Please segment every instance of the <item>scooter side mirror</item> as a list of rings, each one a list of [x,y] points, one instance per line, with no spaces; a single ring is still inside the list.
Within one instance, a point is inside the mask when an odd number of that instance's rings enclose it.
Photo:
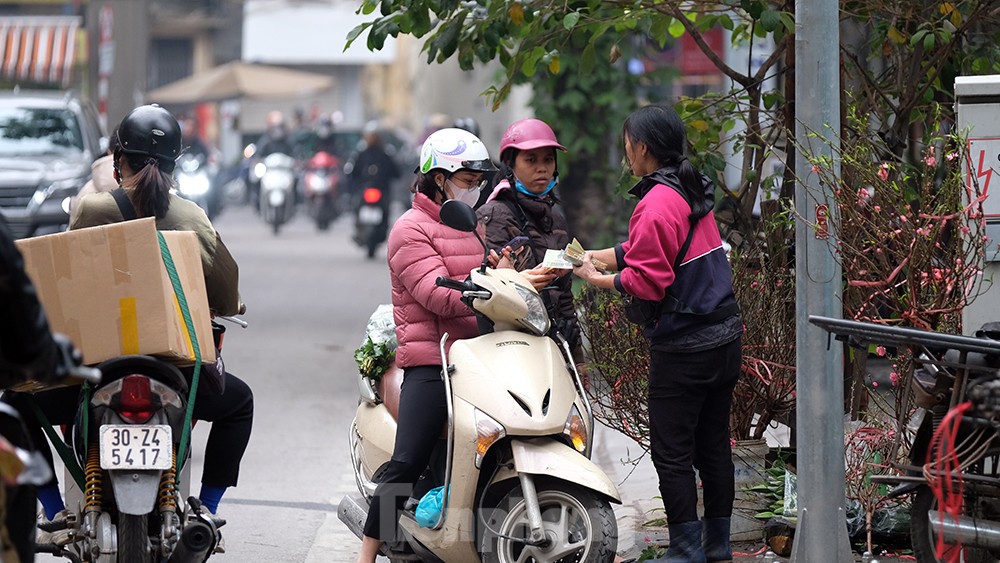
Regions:
[[[440,212],[440,219],[446,225],[454,229],[464,232],[471,232],[475,234],[477,239],[484,249],[484,258],[480,271],[485,272],[489,264],[488,260],[489,254],[488,248],[476,229],[478,223],[478,219],[476,213],[470,206],[463,202],[456,200],[447,200],[442,205]]]
[[[446,200],[441,207],[440,215],[441,221],[446,225],[454,229],[465,232],[474,232],[478,223],[478,220],[474,210],[469,206],[463,202],[456,200]]]

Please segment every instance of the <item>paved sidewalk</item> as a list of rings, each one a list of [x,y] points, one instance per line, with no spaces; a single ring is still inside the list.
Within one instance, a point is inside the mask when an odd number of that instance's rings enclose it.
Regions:
[[[643,451],[635,442],[621,434],[598,423],[595,434],[595,448],[592,458],[618,487],[623,503],[619,505],[613,505],[617,519],[619,532],[618,553],[625,560],[638,557],[648,545],[665,545],[669,542],[666,528],[643,526],[648,521],[663,517],[662,504],[659,499],[658,482],[652,463],[647,456],[639,459]],[[733,543],[734,561],[740,563],[763,563],[767,562],[764,540],[760,541]],[[878,557],[871,562],[892,563],[914,560],[891,557]],[[776,563],[788,563],[789,557],[775,557],[772,561]],[[855,554],[855,561],[862,561],[861,555]],[[827,561],[803,563],[833,563]]]

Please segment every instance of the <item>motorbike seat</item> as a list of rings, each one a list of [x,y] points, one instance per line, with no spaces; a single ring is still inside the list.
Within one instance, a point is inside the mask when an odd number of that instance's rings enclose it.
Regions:
[[[393,364],[381,378],[379,381],[377,391],[379,396],[382,400],[393,419],[398,420],[400,398],[401,388],[403,380],[403,370]]]
[[[394,421],[398,421],[401,390],[404,374],[403,369],[393,364],[379,380],[376,391]],[[446,438],[448,426],[447,423],[442,427],[441,438]]]
[[[177,367],[153,357],[144,355],[124,355],[105,361],[98,366],[102,373],[102,383],[107,383],[135,373],[140,373],[160,382],[172,386],[185,394],[189,388],[188,383]]]

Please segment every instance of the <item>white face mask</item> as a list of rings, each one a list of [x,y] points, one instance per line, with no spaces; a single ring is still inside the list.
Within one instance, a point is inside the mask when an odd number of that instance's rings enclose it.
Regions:
[[[450,179],[445,181],[453,195],[449,198],[464,202],[471,207],[474,207],[478,202],[480,195],[481,183],[469,189],[464,189],[457,187]]]

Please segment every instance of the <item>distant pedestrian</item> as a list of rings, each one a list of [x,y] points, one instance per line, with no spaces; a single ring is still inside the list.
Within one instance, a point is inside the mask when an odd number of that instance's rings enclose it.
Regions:
[[[714,185],[694,168],[683,152],[686,145],[684,124],[672,107],[652,104],[633,112],[623,124],[625,153],[633,175],[642,178],[629,192],[640,199],[629,222],[628,240],[612,248],[585,253],[583,264],[575,268],[576,275],[597,287],[619,290],[629,301],[628,318],[642,325],[651,347],[648,392],[650,447],[668,522],[670,543],[666,556],[652,561],[676,563],[695,563],[732,561],[729,539],[735,488],[728,423],[733,392],[741,367],[741,339],[743,328],[732,285],[732,273],[713,214]],[[698,519],[695,468],[702,483],[704,502],[704,521]],[[592,263],[594,257],[618,273],[601,274]]]

